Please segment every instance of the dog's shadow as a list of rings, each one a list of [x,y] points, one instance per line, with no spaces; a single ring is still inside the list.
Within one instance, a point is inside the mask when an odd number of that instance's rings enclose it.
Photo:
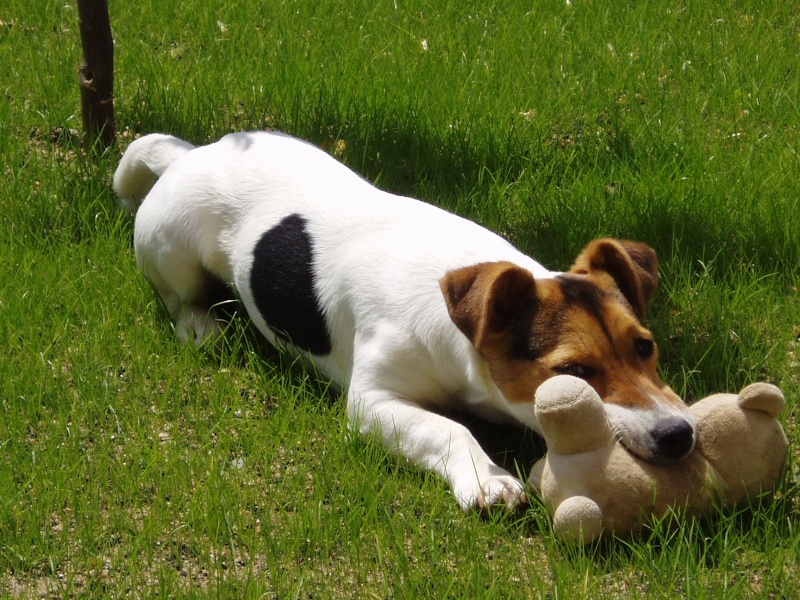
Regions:
[[[546,447],[543,438],[530,429],[511,423],[503,423],[493,422],[465,412],[443,412],[443,415],[465,426],[473,435],[483,449],[497,465],[525,480],[534,463],[545,455]],[[323,382],[324,376],[320,373],[308,378],[310,366],[271,346],[257,331],[249,319],[241,302],[228,287],[220,283],[215,290],[215,312],[230,324],[225,337],[229,339],[238,335],[244,335],[262,361],[279,361],[284,369],[288,369],[296,374],[299,380],[320,382],[317,391],[327,401],[334,402],[341,395],[338,391]]]
[[[514,474],[519,476],[523,481],[527,480],[528,474],[535,463],[545,455],[546,447],[544,439],[532,430],[523,426],[510,423],[496,423],[469,414],[461,413],[451,414],[446,412],[446,416],[464,425],[473,435],[483,449],[497,465]]]

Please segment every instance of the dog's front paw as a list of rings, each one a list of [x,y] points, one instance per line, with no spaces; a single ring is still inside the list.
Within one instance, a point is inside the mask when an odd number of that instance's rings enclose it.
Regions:
[[[466,511],[477,509],[485,512],[497,508],[513,509],[527,502],[522,482],[511,475],[496,475],[483,480],[480,485],[476,484],[458,487],[454,491],[460,506]]]

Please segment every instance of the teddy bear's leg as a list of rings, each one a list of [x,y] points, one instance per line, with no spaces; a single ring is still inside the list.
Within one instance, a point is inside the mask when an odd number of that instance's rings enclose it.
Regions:
[[[553,516],[553,522],[555,531],[563,540],[587,544],[597,540],[601,535],[603,526],[602,519],[602,512],[598,504],[585,496],[574,496],[567,499],[559,505]]]

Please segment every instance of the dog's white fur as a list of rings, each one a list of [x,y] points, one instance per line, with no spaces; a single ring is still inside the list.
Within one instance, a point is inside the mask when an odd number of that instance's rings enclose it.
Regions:
[[[200,297],[209,273],[235,287],[256,326],[273,344],[282,345],[281,338],[270,329],[255,304],[250,279],[255,247],[262,235],[293,213],[303,217],[314,246],[315,291],[325,316],[333,352],[307,358],[346,391],[349,421],[363,433],[377,434],[389,450],[423,468],[434,471],[449,482],[461,507],[517,504],[524,496],[521,482],[492,461],[465,427],[437,412],[457,405],[491,417],[508,416],[527,426],[538,430],[532,402],[509,402],[494,382],[483,359],[450,317],[439,282],[449,271],[488,261],[509,261],[543,280],[556,275],[486,229],[426,203],[382,192],[322,151],[302,141],[276,133],[236,133],[198,149],[174,137],[154,134],[131,143],[113,177],[116,193],[133,206],[140,202],[135,222],[135,246],[138,262],[157,290],[176,323],[181,339],[199,342],[218,333],[219,326]]]

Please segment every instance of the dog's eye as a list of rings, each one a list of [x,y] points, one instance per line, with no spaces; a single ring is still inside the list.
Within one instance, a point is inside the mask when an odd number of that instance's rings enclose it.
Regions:
[[[653,355],[655,346],[653,340],[644,338],[639,338],[634,341],[635,349],[637,353],[641,358],[646,359],[650,358]]]
[[[593,368],[580,364],[570,364],[554,369],[559,373],[573,376],[578,378],[585,379],[591,378],[595,375],[595,371]]]

